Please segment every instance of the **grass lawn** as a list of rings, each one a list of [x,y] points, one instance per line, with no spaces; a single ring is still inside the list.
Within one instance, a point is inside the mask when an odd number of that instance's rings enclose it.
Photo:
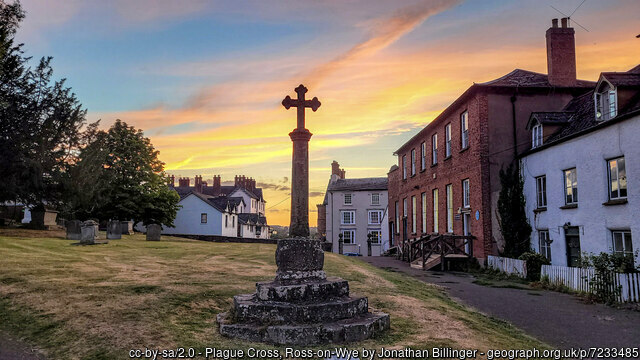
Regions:
[[[258,244],[212,243],[166,237],[160,242],[147,242],[142,235],[124,236],[122,240],[112,240],[107,245],[73,246],[58,233],[0,230],[0,328],[42,348],[47,357],[53,359],[125,359],[130,349],[190,347],[244,348],[273,348],[267,345],[246,343],[221,337],[218,333],[215,314],[230,309],[233,295],[255,291],[255,282],[272,279],[275,273],[274,245]],[[349,280],[352,293],[368,295],[370,306],[391,314],[391,330],[382,336],[353,346],[359,348],[402,347],[430,348],[436,346],[481,349],[521,349],[546,346],[506,323],[479,314],[450,300],[441,289],[396,272],[373,267],[355,258],[328,253],[325,258],[325,269],[328,274]]]

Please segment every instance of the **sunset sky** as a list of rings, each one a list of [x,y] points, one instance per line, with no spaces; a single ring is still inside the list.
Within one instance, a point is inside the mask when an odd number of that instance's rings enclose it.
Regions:
[[[474,82],[485,82],[519,68],[546,73],[545,32],[554,17],[562,17],[551,6],[570,14],[583,0],[473,1],[430,0],[392,1],[353,0],[303,1],[218,1],[74,0],[56,1],[22,0],[27,16],[17,36],[31,57],[52,56],[56,78],[65,77],[85,107],[90,121],[101,119],[105,128],[118,118],[141,129],[150,137],[169,173],[182,176],[202,175],[205,180],[219,173],[224,181],[238,174],[254,177],[265,190],[268,223],[288,226],[290,205],[289,194],[292,144],[287,134],[296,126],[295,110],[285,110],[279,103],[301,82],[309,88],[308,98],[317,96],[323,104],[317,112],[307,111],[307,128],[314,134],[310,143],[311,226],[316,224],[315,204],[321,202],[330,174],[330,163],[335,159],[345,168],[347,177],[384,176],[396,161],[391,153],[424,126]],[[595,80],[600,71],[624,71],[640,63],[640,1],[586,0],[572,18],[588,29],[588,33],[575,24],[578,78]]]

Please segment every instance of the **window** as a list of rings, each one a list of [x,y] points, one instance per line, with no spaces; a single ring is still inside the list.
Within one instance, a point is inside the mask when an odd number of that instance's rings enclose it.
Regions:
[[[611,88],[608,83],[603,83],[603,86],[601,86],[601,90],[595,94],[596,120],[607,120],[616,117],[617,113],[617,108],[616,99],[617,97],[615,88]]]
[[[609,183],[609,196],[610,200],[621,199],[625,199],[627,196],[627,183],[625,163],[624,156],[619,158],[613,159],[608,161]]]
[[[432,193],[433,201],[433,232],[437,233],[438,231],[438,189],[433,189]]]
[[[546,177],[545,175],[534,178],[536,179],[536,194],[537,208],[546,208],[547,204],[546,185]]]
[[[235,227],[235,216],[232,215],[231,217],[232,221],[232,227]]]
[[[437,140],[437,134],[434,134],[432,137],[432,165],[438,164],[437,163],[437,153],[438,149]]]
[[[372,193],[371,196],[371,205],[379,205],[380,203],[380,194],[378,193]]]
[[[352,205],[352,194],[348,193],[344,194],[344,205]]]
[[[538,122],[535,123],[537,124],[532,127],[532,148],[540,147],[543,143],[543,129],[542,125]]]
[[[422,226],[421,231],[424,235],[427,231],[427,202],[426,193],[423,192],[421,195],[421,201],[422,221]]]
[[[342,237],[344,245],[345,244],[354,244],[355,242],[355,230],[341,230]]]
[[[564,171],[565,191],[565,204],[568,205],[573,204],[577,204],[578,202],[577,174],[576,168],[572,168],[574,169],[569,169]]]
[[[461,114],[461,149],[465,149],[469,147],[469,143],[468,124],[468,112],[466,111]]]
[[[201,213],[201,224],[206,224],[207,222],[207,213]]]
[[[449,184],[446,186],[446,190],[447,212],[447,232],[452,233],[453,231],[453,216],[454,218],[453,209],[453,201],[452,186],[453,185]]]
[[[416,174],[416,149],[411,149],[411,176],[412,176]]]
[[[407,210],[408,212],[407,203],[407,199],[405,199],[407,198],[403,199],[403,217],[407,217]]]
[[[445,130],[445,158],[451,156],[451,125],[450,123],[446,125]]]
[[[402,158],[402,165],[403,179],[407,179],[406,159],[406,155],[403,155]]]
[[[628,256],[633,256],[633,251],[631,233],[630,231],[612,231],[613,241],[613,250],[614,254],[618,254]]]
[[[368,230],[368,234],[371,234],[372,244],[380,244],[381,242],[381,234],[382,234],[381,230]]]
[[[551,241],[549,237],[549,231],[547,230],[540,230],[539,232],[538,230],[539,246],[539,253],[544,256],[551,262]]]
[[[345,210],[341,211],[341,224],[344,225],[350,225],[355,224],[355,211],[351,210]]]
[[[417,207],[416,201],[416,197],[414,196],[411,197],[412,205],[412,233],[414,233],[414,235],[417,231],[417,210],[416,205]]]
[[[395,226],[396,233],[398,233],[399,235],[400,229],[399,212],[399,205],[397,200],[395,203],[395,213],[396,217]]]
[[[424,142],[422,142],[421,147],[421,170],[425,170],[426,168],[426,143]]]
[[[370,210],[368,213],[368,224],[373,225],[377,225],[381,224],[383,212],[380,210]]]
[[[225,215],[225,227],[228,227],[228,215]]]
[[[469,192],[469,179],[466,179],[462,180],[462,207],[466,208],[471,207],[471,200]]]

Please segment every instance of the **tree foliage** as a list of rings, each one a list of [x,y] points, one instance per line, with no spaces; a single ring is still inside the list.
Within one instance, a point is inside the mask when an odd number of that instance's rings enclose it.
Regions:
[[[167,177],[163,170],[165,164],[158,159],[159,153],[139,129],[129,126],[124,122],[117,120],[108,131],[101,131],[91,127],[85,134],[86,146],[81,150],[77,163],[69,172],[68,182],[74,184],[73,191],[69,196],[67,213],[76,218],[96,218],[102,220],[114,219],[121,220],[132,220],[149,224],[154,223],[172,226],[178,209],[179,196],[167,186]]]
[[[530,237],[532,229],[527,219],[525,209],[526,201],[524,195],[524,183],[516,167],[512,164],[506,169],[501,169],[499,174],[501,183],[501,189],[498,201],[498,209],[499,225],[505,244],[502,255],[508,257],[517,258],[524,253],[530,250]]]
[[[15,44],[14,37],[24,13],[19,2],[9,4],[0,0],[0,172],[3,176],[3,185],[0,189],[0,201],[14,200],[33,205],[46,202],[52,206],[60,201],[62,194],[61,179],[70,160],[79,143],[80,130],[85,122],[86,110],[83,110],[75,95],[65,84],[65,79],[53,81],[52,57],[43,57],[34,68],[29,66],[30,58],[25,56],[21,44]]]

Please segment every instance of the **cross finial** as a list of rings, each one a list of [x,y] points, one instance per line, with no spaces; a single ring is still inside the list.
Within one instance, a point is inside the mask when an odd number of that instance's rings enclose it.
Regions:
[[[297,93],[298,97],[297,99],[292,99],[288,94],[282,102],[282,104],[287,110],[292,107],[296,107],[298,111],[297,122],[297,129],[305,129],[305,108],[311,108],[315,112],[319,108],[321,104],[317,97],[315,97],[311,100],[305,100],[305,94],[309,91],[304,85],[300,84],[294,91]]]

